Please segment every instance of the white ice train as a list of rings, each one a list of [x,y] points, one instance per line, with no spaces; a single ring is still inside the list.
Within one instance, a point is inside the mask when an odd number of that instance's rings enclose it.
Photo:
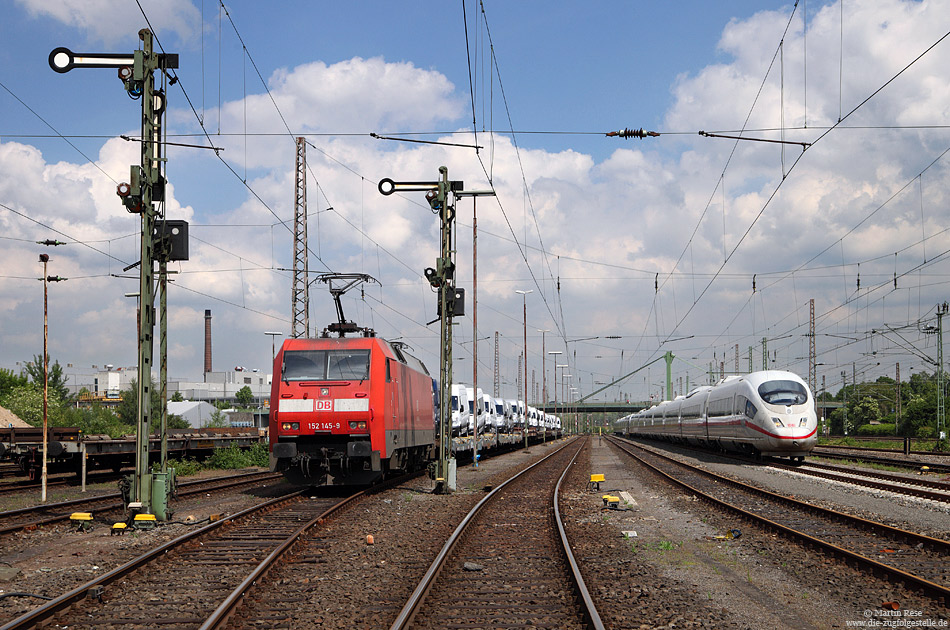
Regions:
[[[698,387],[687,394],[614,421],[614,432],[633,437],[638,436],[717,447],[725,450],[784,457],[799,461],[814,448],[817,438],[817,419],[813,397],[806,383],[796,374],[785,371],[760,371],[741,376],[728,376],[715,385]]]

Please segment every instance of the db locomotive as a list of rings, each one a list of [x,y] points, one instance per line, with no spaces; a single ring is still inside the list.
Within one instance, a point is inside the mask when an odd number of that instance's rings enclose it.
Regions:
[[[436,445],[436,419],[433,380],[422,363],[399,345],[373,336],[346,338],[301,338],[285,340],[275,359],[269,430],[271,446],[271,470],[281,472],[294,483],[314,485],[361,485],[374,483],[390,472],[416,470],[426,465]]]
[[[742,376],[728,376],[715,385],[696,388],[689,393],[614,422],[614,432],[632,437],[639,436],[708,446],[758,455],[780,456],[800,461],[813,449],[817,439],[817,419],[813,397],[806,383],[796,374],[785,371],[761,371]]]

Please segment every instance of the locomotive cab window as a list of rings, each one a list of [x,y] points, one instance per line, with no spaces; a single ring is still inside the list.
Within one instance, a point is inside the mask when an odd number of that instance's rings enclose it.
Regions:
[[[367,379],[369,375],[370,350],[303,350],[301,351],[288,351],[284,353],[283,372],[283,381],[310,381]]]
[[[777,380],[765,382],[758,387],[758,392],[762,399],[767,403],[775,405],[785,405],[789,406],[803,404],[807,401],[807,391],[803,385],[794,381],[788,380]]]

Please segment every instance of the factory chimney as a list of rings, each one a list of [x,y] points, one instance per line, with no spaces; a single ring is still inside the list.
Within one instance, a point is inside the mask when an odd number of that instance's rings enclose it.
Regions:
[[[206,375],[212,371],[212,361],[211,338],[211,309],[205,309],[205,335],[204,358],[204,373]]]

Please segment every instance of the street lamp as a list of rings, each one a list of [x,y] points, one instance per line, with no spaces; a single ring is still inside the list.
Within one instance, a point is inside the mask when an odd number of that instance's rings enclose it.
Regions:
[[[524,341],[524,418],[523,416],[524,424],[523,428],[524,434],[524,448],[528,449],[528,410],[527,403],[528,399],[527,390],[527,347],[526,324],[526,295],[533,292],[533,290],[516,290],[515,292],[522,295],[523,299],[523,319]]]
[[[271,364],[273,370],[273,365],[275,357],[275,336],[283,336],[283,332],[265,331],[264,334],[270,336],[272,340],[272,359]]]
[[[557,366],[556,362],[557,356],[564,353],[561,351],[551,351],[546,354],[553,355],[554,369],[554,415],[557,416],[558,409],[557,404]]]
[[[567,374],[562,371],[562,394],[564,394],[564,400],[569,402],[571,400],[568,389],[564,379],[572,377],[572,374]],[[575,432],[577,432],[576,421],[576,414],[574,418],[575,422]],[[565,368],[570,367],[567,365],[562,366]],[[567,406],[570,407],[570,405]]]
[[[558,381],[557,378],[557,370],[569,367],[569,364],[555,364],[555,396],[556,394]],[[565,392],[563,384],[563,373],[562,371],[561,385],[562,399],[566,404],[567,400],[567,397],[565,396]],[[565,414],[566,412],[566,405],[565,406]]]
[[[542,363],[542,406],[546,406],[547,401],[546,388],[546,370],[544,360],[546,355],[545,350],[545,333],[551,331],[548,329],[535,329],[542,334],[542,357],[541,355]],[[546,426],[541,422],[542,438],[542,443],[544,443],[546,434]]]

